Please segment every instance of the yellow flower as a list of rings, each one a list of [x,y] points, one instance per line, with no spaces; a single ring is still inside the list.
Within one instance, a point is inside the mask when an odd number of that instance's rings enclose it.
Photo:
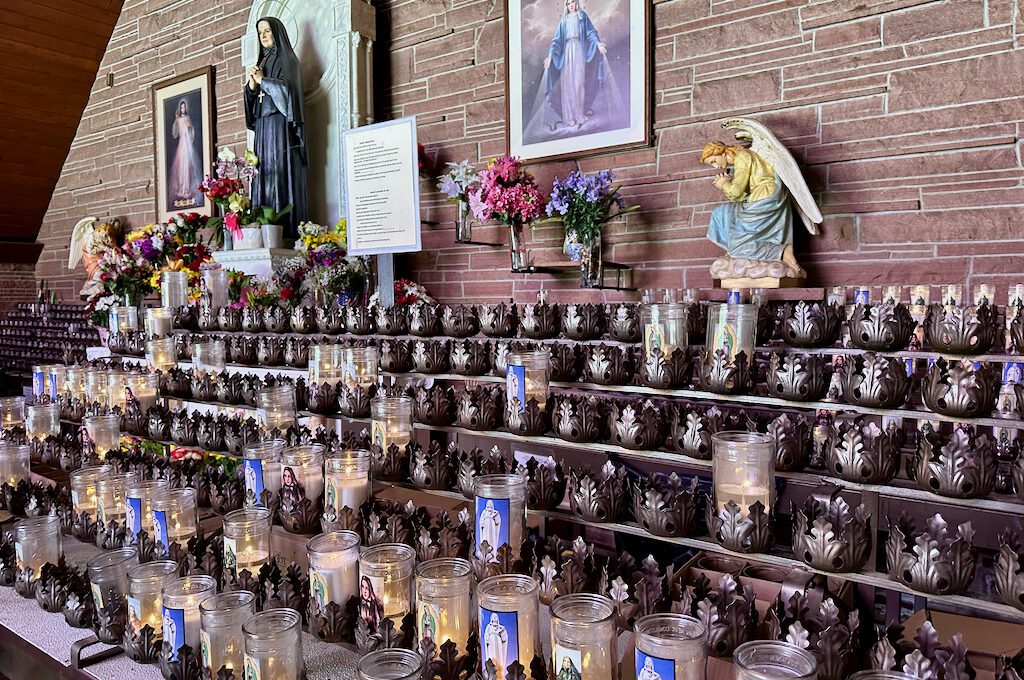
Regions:
[[[172,272],[176,272],[181,271],[185,269],[185,262],[181,259],[174,259],[168,258],[162,270],[163,271]]]
[[[249,199],[243,195],[235,191],[229,198],[229,211],[237,213],[242,212],[249,207]]]
[[[247,149],[243,157],[245,164],[251,167],[258,167],[258,158],[256,154],[251,150]]]
[[[346,218],[342,217],[336,225],[336,233],[338,237],[338,242],[343,245],[347,242],[347,222]]]

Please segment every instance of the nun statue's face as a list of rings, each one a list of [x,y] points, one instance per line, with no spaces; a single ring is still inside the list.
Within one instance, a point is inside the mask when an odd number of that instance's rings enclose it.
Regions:
[[[274,47],[274,39],[272,29],[268,22],[264,21],[260,21],[257,25],[257,31],[260,42],[263,47],[269,49]]]

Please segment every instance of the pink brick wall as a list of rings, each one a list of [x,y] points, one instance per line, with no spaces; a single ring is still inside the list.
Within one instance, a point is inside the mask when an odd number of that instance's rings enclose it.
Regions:
[[[640,287],[709,286],[707,268],[719,250],[703,238],[711,208],[720,200],[696,154],[707,139],[723,137],[718,125],[728,115],[757,115],[776,131],[800,159],[826,216],[821,238],[798,237],[798,252],[810,273],[809,285],[905,283],[1006,283],[1024,280],[1024,236],[1019,209],[1024,193],[1019,137],[1024,113],[1024,49],[1018,45],[1024,26],[1015,0],[667,0],[654,3],[654,147],[579,161],[582,170],[616,169],[629,199],[644,209],[608,231],[607,257],[637,267],[635,284]],[[180,3],[128,0],[40,236],[48,243],[37,270],[41,277],[72,279],[62,273],[69,227],[84,213],[120,215],[140,224],[153,215],[149,84],[164,77],[208,63],[217,65],[219,143],[236,143],[244,137],[236,92],[241,72],[237,57],[249,2]],[[377,51],[391,88],[377,93],[381,118],[417,114],[421,140],[443,160],[483,160],[504,150],[503,2],[491,0],[379,0],[382,43]],[[433,192],[423,195],[425,217],[446,223],[424,232],[424,252],[406,259],[414,276],[445,300],[532,299],[539,288],[573,290],[575,278],[511,276],[505,250],[453,245],[452,208]],[[556,259],[561,236],[556,228],[538,228],[533,238],[541,260]],[[574,165],[558,163],[533,167],[544,188]],[[112,70],[116,86],[107,89],[101,80]],[[484,228],[479,235],[501,237],[497,228]]]

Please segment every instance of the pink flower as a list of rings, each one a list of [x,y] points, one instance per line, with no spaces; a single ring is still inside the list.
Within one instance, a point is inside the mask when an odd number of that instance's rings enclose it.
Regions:
[[[232,235],[233,237],[238,238],[242,237],[241,228],[238,221],[239,217],[237,213],[229,212],[225,215],[224,222],[225,226]]]

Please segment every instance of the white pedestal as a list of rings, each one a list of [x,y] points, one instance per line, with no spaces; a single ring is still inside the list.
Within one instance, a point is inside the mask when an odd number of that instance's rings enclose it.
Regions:
[[[226,269],[234,270],[266,279],[272,276],[276,267],[286,260],[296,255],[296,251],[292,249],[275,249],[262,248],[258,249],[219,251],[212,253],[212,258]]]

